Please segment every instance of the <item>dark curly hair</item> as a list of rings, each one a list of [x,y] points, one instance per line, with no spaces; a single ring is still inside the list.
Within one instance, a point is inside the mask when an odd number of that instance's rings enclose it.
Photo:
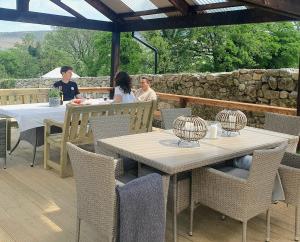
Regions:
[[[120,86],[120,87],[124,92],[125,94],[129,93],[127,94],[131,93],[131,90],[132,84],[130,76],[125,72],[121,71],[117,73],[115,77],[115,86]]]

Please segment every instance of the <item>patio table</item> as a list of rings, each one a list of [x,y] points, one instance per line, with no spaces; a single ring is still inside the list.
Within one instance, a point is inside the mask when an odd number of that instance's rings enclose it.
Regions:
[[[20,134],[19,138],[16,144],[9,153],[11,154],[16,149],[19,144],[21,140],[25,140],[30,143],[33,147],[33,157],[32,161],[31,166],[33,166],[35,158],[36,152],[36,148],[44,144],[44,120],[49,118],[53,119],[58,122],[63,122],[66,108],[66,101],[63,105],[56,107],[50,107],[48,103],[38,103],[26,104],[10,105],[6,105],[0,106],[0,115],[10,117],[16,119],[18,123]]]
[[[19,138],[16,144],[10,152],[10,154],[16,149],[21,140],[25,140],[31,144],[34,148],[33,153],[33,159],[31,165],[33,167],[36,152],[36,148],[44,144],[44,119],[50,119],[60,123],[64,122],[65,113],[66,109],[66,105],[69,101],[63,103],[65,104],[55,107],[50,107],[48,103],[38,103],[26,104],[10,105],[6,105],[0,106],[0,115],[10,117],[16,119],[18,123],[20,134]],[[101,99],[93,99],[95,100],[90,100],[91,104],[98,104],[102,103],[104,104],[111,103],[111,100],[105,101]],[[58,129],[52,130],[55,132],[59,131],[59,127]]]
[[[177,209],[176,205],[177,189],[177,174],[183,172],[201,167],[218,163],[230,159],[253,153],[254,150],[263,149],[274,148],[284,141],[288,141],[290,147],[295,147],[298,142],[298,136],[289,135],[250,127],[247,127],[240,131],[240,135],[233,137],[218,137],[218,139],[209,139],[205,138],[199,141],[200,146],[191,148],[181,147],[177,145],[178,139],[171,130],[163,131],[158,131],[146,133],[123,136],[98,140],[98,145],[115,153],[122,156],[128,157],[148,166],[155,168],[160,171],[171,175],[173,186],[173,231],[174,241],[177,241],[177,217],[176,213]]]

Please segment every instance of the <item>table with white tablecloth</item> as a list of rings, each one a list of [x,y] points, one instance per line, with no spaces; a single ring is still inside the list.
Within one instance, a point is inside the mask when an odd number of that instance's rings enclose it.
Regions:
[[[0,115],[16,119],[18,123],[20,134],[19,138],[17,143],[11,151],[10,154],[13,152],[22,139],[32,144],[34,149],[33,154],[33,160],[31,164],[32,165],[34,164],[36,148],[44,144],[44,119],[50,119],[57,122],[62,123],[64,122],[65,113],[66,109],[66,104],[70,102],[68,101],[62,105],[55,107],[50,107],[48,103],[16,104],[18,105],[6,105],[0,106]],[[103,99],[93,99],[89,100],[86,100],[87,104],[93,105],[100,104],[106,104],[111,103],[111,100],[104,101]],[[61,129],[59,127],[52,129],[52,132],[61,132]]]

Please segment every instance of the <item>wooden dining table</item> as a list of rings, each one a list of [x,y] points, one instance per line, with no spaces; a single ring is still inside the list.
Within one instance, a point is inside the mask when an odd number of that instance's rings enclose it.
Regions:
[[[178,145],[178,138],[173,134],[172,130],[157,131],[98,140],[98,145],[115,153],[135,160],[140,163],[154,168],[171,176],[173,188],[172,194],[173,198],[172,210],[173,224],[173,235],[174,241],[177,241],[177,205],[176,201],[177,195],[177,178],[178,174],[198,168],[219,163],[223,161],[250,154],[252,154],[254,150],[274,148],[284,142],[288,142],[288,151],[295,152],[298,141],[298,136],[289,135],[271,131],[250,127],[245,127],[240,133],[233,136],[220,136],[216,139],[205,138],[200,140],[198,144],[193,144],[185,146]]]

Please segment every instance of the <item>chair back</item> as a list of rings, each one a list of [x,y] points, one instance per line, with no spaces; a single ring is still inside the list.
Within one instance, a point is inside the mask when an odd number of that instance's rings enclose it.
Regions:
[[[21,88],[19,89],[0,89],[0,105],[5,105],[24,104],[37,103],[48,102],[48,96],[49,88]]]
[[[92,132],[91,127],[88,123],[91,117],[96,117],[116,115],[130,115],[130,133],[141,133],[151,131],[152,127],[153,113],[156,101],[151,101],[149,102],[142,102],[122,104],[106,104],[83,106],[78,106],[70,104],[67,105],[65,117],[64,121],[63,134],[63,138],[65,142],[69,141],[76,144],[92,144],[94,140]]]
[[[252,164],[250,169],[249,176],[247,181],[249,184],[250,189],[249,200],[248,202],[254,204],[258,204],[261,206],[269,206],[272,196],[272,192],[274,184],[275,178],[277,172],[284,154],[287,147],[287,142],[283,142],[281,145],[273,149],[259,150],[254,151],[253,156]]]
[[[286,115],[271,113],[265,113],[265,123],[264,128],[268,130],[287,134],[298,136],[300,136],[300,117],[298,116],[294,116]]]
[[[114,174],[115,166],[114,159],[110,157],[86,151],[68,142],[67,145],[67,149],[73,169],[77,193],[77,215],[78,217],[94,227],[100,234],[104,241],[112,241],[114,232],[116,204],[115,181],[115,172]]]
[[[101,139],[114,137],[126,135],[130,134],[130,116],[128,115],[112,115],[110,116],[106,116],[92,117],[89,119],[94,139],[94,144],[96,153],[101,154],[109,155],[110,156],[114,156],[108,152],[97,145],[97,140]]]
[[[175,108],[171,109],[161,109],[162,127],[164,129],[172,129],[173,127],[173,123],[176,118],[180,116],[191,116],[192,113],[191,108]]]

